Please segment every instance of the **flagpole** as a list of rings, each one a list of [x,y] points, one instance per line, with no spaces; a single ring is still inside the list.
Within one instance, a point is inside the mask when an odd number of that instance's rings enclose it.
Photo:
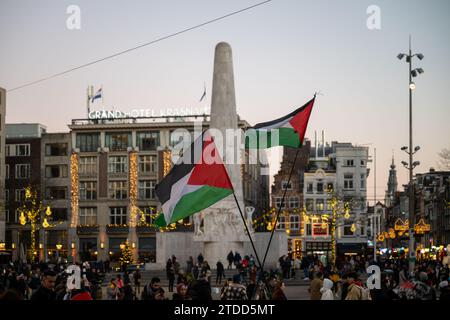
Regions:
[[[262,268],[264,267],[268,252],[273,238],[274,232],[276,228],[279,216],[281,212],[281,209],[283,206],[286,194],[291,178],[295,165],[298,155],[300,148],[297,148],[297,149],[292,166],[289,175],[288,179],[287,184],[285,187],[281,203],[277,213],[275,222],[271,232],[271,234],[267,248],[263,259]]]
[[[238,208],[246,230],[252,246],[254,252],[260,268],[260,270],[262,270],[262,266],[257,252],[253,241],[250,233],[246,222],[243,214],[236,196],[235,192],[233,190],[233,195]]]

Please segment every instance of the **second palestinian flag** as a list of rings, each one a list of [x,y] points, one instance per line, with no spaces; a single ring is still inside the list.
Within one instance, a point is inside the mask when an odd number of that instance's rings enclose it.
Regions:
[[[275,120],[258,124],[246,131],[246,149],[262,149],[277,146],[285,146],[297,148],[301,147],[303,144],[307,126],[315,100],[315,95],[311,100],[301,107],[289,114],[285,116]]]
[[[163,227],[176,222],[204,209],[233,193],[233,188],[225,167],[222,161],[214,143],[208,133],[204,132],[200,137],[195,140],[191,147],[185,150],[182,157],[179,161],[156,187],[155,191],[158,198],[162,204],[162,209],[163,213],[158,216],[155,222],[158,227]],[[198,154],[194,154],[197,150],[201,152]]]

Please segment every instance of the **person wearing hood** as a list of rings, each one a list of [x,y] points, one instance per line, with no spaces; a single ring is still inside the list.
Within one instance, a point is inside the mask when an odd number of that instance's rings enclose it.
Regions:
[[[332,290],[333,286],[333,282],[330,279],[326,278],[323,281],[323,285],[321,289],[320,290],[321,295],[322,293],[321,300],[334,300],[334,296]]]

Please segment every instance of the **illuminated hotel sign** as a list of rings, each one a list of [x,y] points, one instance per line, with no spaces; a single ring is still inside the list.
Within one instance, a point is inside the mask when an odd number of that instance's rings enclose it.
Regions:
[[[158,113],[153,109],[132,109],[131,111],[109,110],[100,110],[90,111],[88,115],[89,119],[114,119],[137,118],[167,117],[186,116],[202,116],[208,114],[208,108],[193,108],[187,107],[185,108],[174,108],[160,109]]]

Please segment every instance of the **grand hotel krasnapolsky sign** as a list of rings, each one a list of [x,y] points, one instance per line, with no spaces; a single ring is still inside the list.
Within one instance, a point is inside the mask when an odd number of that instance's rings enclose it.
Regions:
[[[202,116],[208,114],[208,108],[195,108],[185,107],[183,108],[173,108],[159,109],[159,112],[153,109],[132,109],[131,111],[111,110],[100,110],[90,111],[88,114],[88,118],[93,120],[104,119],[115,119],[138,118],[168,117],[187,116]]]

